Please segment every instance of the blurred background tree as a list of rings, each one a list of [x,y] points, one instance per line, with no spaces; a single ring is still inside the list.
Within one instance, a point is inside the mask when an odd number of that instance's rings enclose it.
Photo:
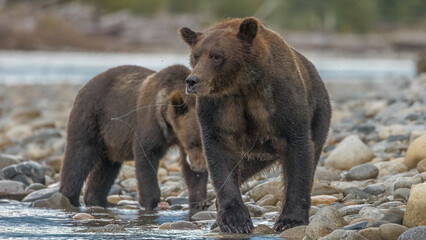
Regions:
[[[346,33],[364,33],[379,30],[385,30],[394,26],[405,27],[419,27],[426,28],[426,0],[323,0],[319,1],[301,0],[218,0],[212,1],[204,0],[91,0],[62,0],[68,2],[76,1],[94,4],[100,8],[103,13],[109,13],[121,10],[126,10],[137,15],[152,15],[161,11],[173,14],[197,14],[203,16],[211,16],[212,20],[206,18],[206,24],[211,24],[213,20],[229,17],[257,16],[273,24],[290,30],[307,31],[330,31]]]

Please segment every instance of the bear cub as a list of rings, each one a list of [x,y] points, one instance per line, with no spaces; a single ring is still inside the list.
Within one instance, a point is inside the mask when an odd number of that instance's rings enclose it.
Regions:
[[[87,178],[84,200],[86,205],[107,206],[107,195],[124,161],[135,160],[140,204],[147,210],[156,208],[160,200],[160,190],[156,173],[159,165],[160,160],[171,146],[177,145],[180,151],[180,160],[181,170],[188,188],[190,208],[195,210],[206,207],[205,203],[207,192],[206,187],[208,175],[206,163],[202,151],[200,134],[195,112],[195,96],[185,96],[185,78],[191,73],[186,67],[179,65],[174,65],[156,73],[146,68],[135,66],[121,66],[110,69],[93,78],[79,91],[70,115],[67,133],[67,145],[61,173],[60,192],[70,199],[73,205],[78,206],[80,193],[84,182]]]

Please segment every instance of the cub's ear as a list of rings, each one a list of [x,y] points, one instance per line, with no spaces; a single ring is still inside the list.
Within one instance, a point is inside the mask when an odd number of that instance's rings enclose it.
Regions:
[[[237,35],[237,36],[240,40],[250,43],[248,44],[252,44],[254,38],[256,37],[258,28],[258,21],[254,18],[247,18],[243,20],[243,21],[240,25],[239,31]]]
[[[192,46],[196,44],[198,40],[198,37],[203,34],[201,33],[192,31],[192,30],[186,27],[182,27],[184,28],[180,28],[178,31],[183,41],[184,41],[190,46]]]
[[[173,115],[178,116],[184,115],[188,110],[188,106],[185,101],[182,94],[177,90],[174,90],[171,94],[169,100],[169,104],[171,105],[169,109]]]

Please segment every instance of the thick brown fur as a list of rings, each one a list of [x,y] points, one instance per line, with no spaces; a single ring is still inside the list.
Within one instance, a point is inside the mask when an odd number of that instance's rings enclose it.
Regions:
[[[123,162],[130,160],[136,160],[136,174],[138,182],[139,198],[140,204],[148,210],[155,208],[160,200],[160,192],[156,173],[160,160],[168,149],[175,144],[180,148],[180,165],[189,190],[189,199],[192,209],[205,206],[199,203],[206,200],[207,166],[202,152],[200,135],[195,110],[195,96],[185,96],[185,78],[191,73],[185,66],[175,65],[156,73],[146,68],[135,66],[122,66],[110,69],[89,81],[78,93],[69,119],[66,152],[61,174],[61,181],[60,192],[69,198],[73,205],[79,205],[79,197],[83,184],[87,177],[86,189],[84,199],[86,205],[108,206],[106,198]]]
[[[208,29],[205,33],[197,33],[187,28],[180,29],[181,38],[191,47],[191,58],[192,72],[186,80],[188,93],[197,94],[197,114],[201,130],[203,146],[211,178],[217,194],[218,213],[216,223],[224,232],[249,232],[253,226],[248,210],[242,201],[239,186],[249,178],[276,163],[281,164],[283,171],[283,205],[280,215],[275,224],[275,230],[280,231],[296,226],[308,224],[308,214],[310,206],[310,196],[314,172],[329,130],[331,111],[328,93],[313,64],[285,42],[283,38],[266,27],[256,18],[225,20]]]

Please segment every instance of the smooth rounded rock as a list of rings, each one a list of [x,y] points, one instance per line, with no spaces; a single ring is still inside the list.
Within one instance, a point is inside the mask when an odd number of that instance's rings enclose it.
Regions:
[[[348,181],[357,180],[373,179],[376,178],[379,172],[378,168],[375,166],[369,163],[365,163],[357,166],[352,167],[345,176],[345,177]]]
[[[114,204],[118,204],[121,200],[134,200],[131,196],[125,195],[110,195],[108,196],[107,197],[107,201]]]
[[[405,164],[398,161],[391,161],[387,162],[378,162],[373,164],[379,169],[379,173],[377,177],[378,178],[379,178],[393,174],[398,173],[402,173],[408,171],[408,169],[406,165]]]
[[[426,183],[422,183],[424,184],[419,184],[412,187],[409,198],[407,204],[406,212],[405,212],[403,224],[408,227],[416,227],[422,222],[426,220]]]
[[[337,201],[337,198],[333,196],[327,195],[320,195],[316,196],[312,196],[311,199],[311,205],[313,206],[317,206],[322,204],[326,204],[329,205],[334,202]]]
[[[34,183],[30,185],[24,190],[29,193],[35,191],[43,189],[47,188],[46,187],[45,185],[38,183]]]
[[[21,182],[17,181],[7,180],[0,180],[0,194],[24,194],[25,192],[26,185]]]
[[[127,179],[126,179],[120,182],[120,185],[124,187],[125,188],[129,189],[133,191],[137,191],[138,190],[138,186],[137,179],[135,178],[129,178]]]
[[[266,209],[260,206],[255,205],[251,204],[246,204],[247,207],[250,213],[253,214],[254,217],[259,217],[263,215],[266,211]]]
[[[311,221],[306,229],[306,235],[307,239],[317,239],[321,237],[325,236],[329,234],[334,230],[344,227],[347,223],[343,218],[343,216],[333,207],[323,207],[318,213],[313,216]]]
[[[367,162],[373,159],[374,155],[372,151],[368,147],[365,143],[362,142],[360,138],[356,135],[351,135],[342,140],[334,150],[330,154],[325,162],[325,166],[338,169],[347,170],[353,167]]]
[[[53,195],[59,190],[59,187],[55,187],[53,188],[47,188],[39,190],[32,192],[25,197],[22,201],[25,202],[33,202],[37,200],[50,198]]]
[[[381,238],[381,239],[392,240],[397,240],[400,235],[408,229],[407,227],[401,225],[395,224],[384,224],[379,227],[379,234]]]
[[[275,234],[275,231],[271,228],[269,226],[262,224],[260,224],[256,226],[252,229],[251,233],[254,234],[266,235],[269,234]]]
[[[385,184],[381,183],[376,183],[378,184],[372,184],[364,188],[363,191],[367,193],[367,194],[374,195],[378,195],[384,193],[387,187]]]
[[[379,228],[377,227],[372,227],[364,229],[363,229],[359,231],[359,234],[363,236],[365,238],[369,240],[380,240]]]
[[[395,200],[400,200],[404,202],[407,201],[410,195],[410,189],[406,188],[400,188],[395,191],[394,190],[394,195],[393,195]]]
[[[275,195],[274,196],[278,199],[280,199],[282,194],[280,190],[283,185],[283,184],[282,180],[271,180],[264,183],[260,184],[256,186],[251,190],[249,191],[249,195],[252,197],[255,202],[259,201],[260,199],[269,194]]]
[[[58,192],[55,192],[50,198],[46,199],[37,200],[31,204],[31,207],[37,208],[41,208],[60,209],[75,209],[75,207],[71,205],[69,199],[62,194]]]
[[[399,236],[398,240],[416,240],[425,239],[426,233],[426,226],[421,226],[417,227],[411,228],[407,230]]]
[[[170,228],[169,229],[173,230],[177,230],[194,229],[199,229],[201,228],[193,223],[186,221],[175,221],[170,224]]]
[[[184,197],[177,197],[172,196],[168,197],[164,200],[167,202],[172,206],[173,205],[177,205],[188,204],[189,202],[188,198]]]
[[[216,218],[217,212],[215,211],[202,211],[193,215],[191,218],[193,220],[199,221],[204,220],[215,220]]]
[[[424,159],[426,159],[426,134],[419,137],[412,142],[409,146],[406,153],[404,160],[405,165],[410,169],[416,167],[417,164]]]
[[[287,240],[301,240],[305,237],[306,231],[307,226],[296,226],[298,227],[291,228],[282,232],[279,236],[281,238]]]
[[[96,219],[93,216],[87,213],[79,213],[73,216],[74,221],[75,220],[89,220]]]
[[[6,154],[0,154],[0,169],[2,169],[8,166],[16,164],[14,165],[16,165],[20,163],[20,157],[12,155]]]
[[[359,211],[359,215],[362,217],[367,218],[380,219],[384,216],[384,212],[383,214],[382,210],[372,207],[364,207]]]
[[[426,172],[426,157],[425,159],[421,160],[417,165],[416,167],[419,173]]]
[[[267,194],[258,201],[255,203],[259,206],[275,206],[279,200],[279,199],[274,196],[276,195],[271,194]]]
[[[166,222],[162,224],[159,226],[160,231],[161,230],[169,230],[170,228],[170,226],[171,222]]]

